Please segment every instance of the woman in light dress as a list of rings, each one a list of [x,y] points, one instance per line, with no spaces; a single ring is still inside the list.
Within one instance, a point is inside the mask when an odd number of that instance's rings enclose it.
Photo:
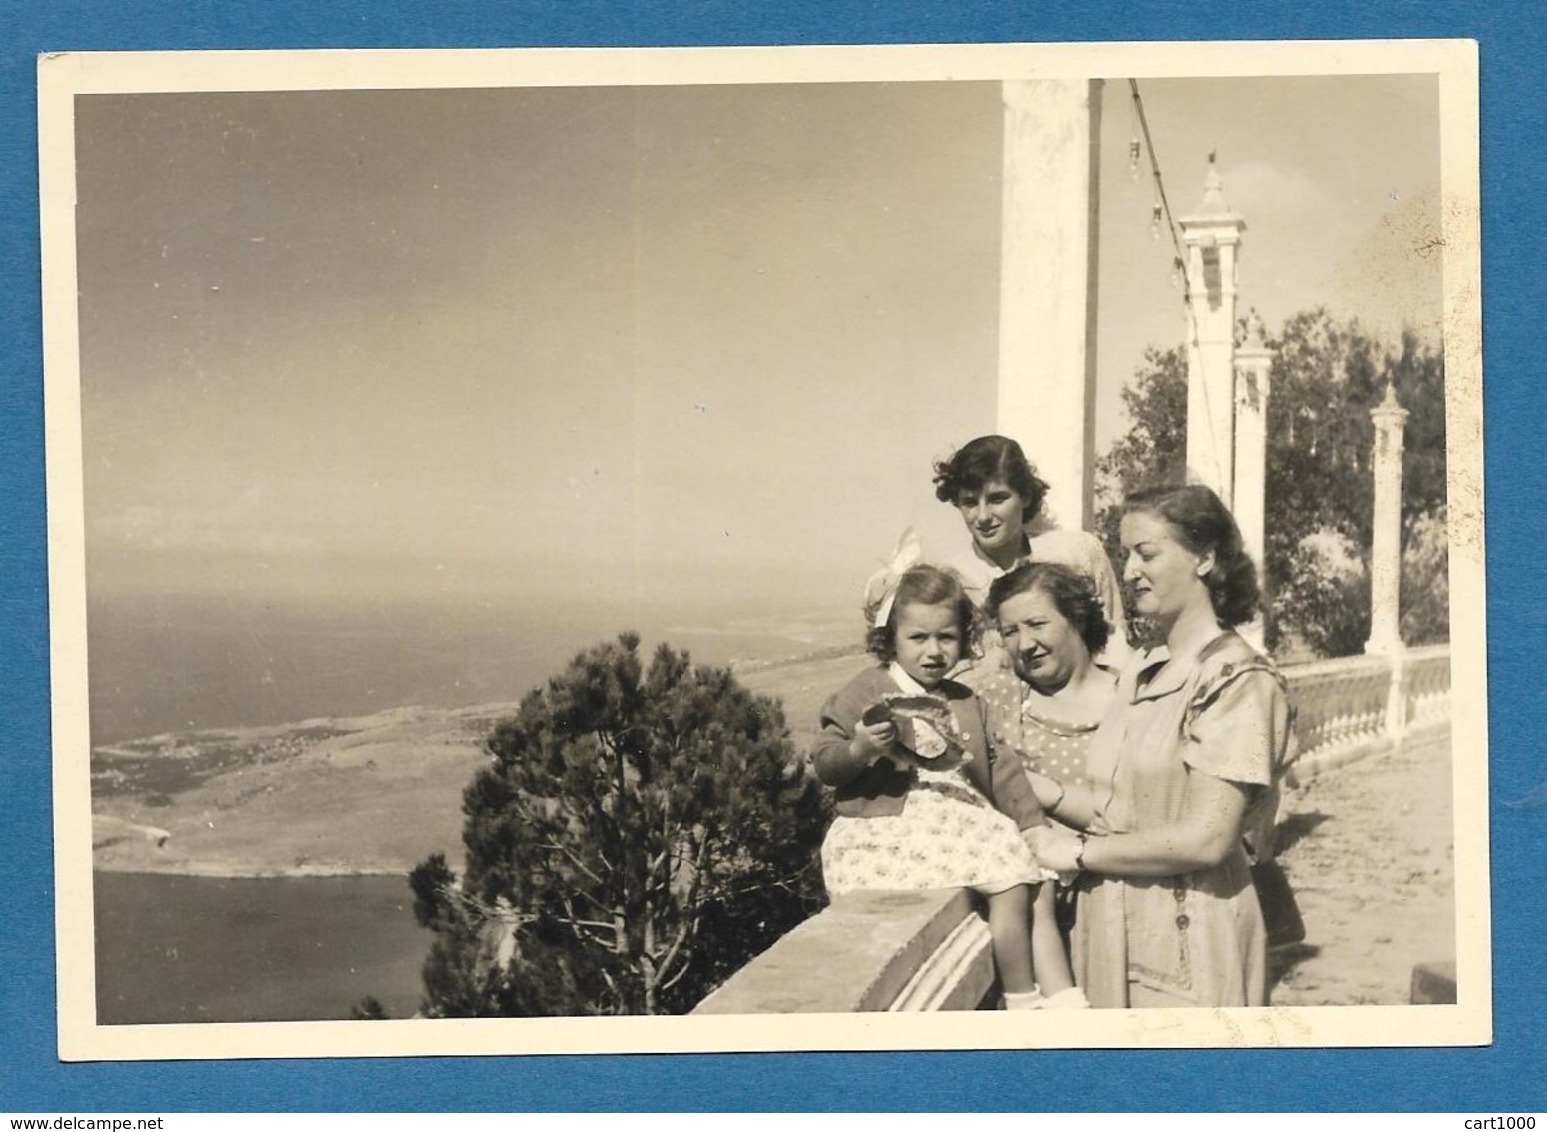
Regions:
[[[1032,834],[1040,863],[1061,873],[1081,873],[1073,952],[1076,981],[1096,1007],[1256,1006],[1267,1003],[1266,934],[1242,839],[1258,808],[1271,798],[1289,749],[1289,710],[1284,681],[1272,664],[1233,630],[1253,617],[1259,594],[1255,570],[1231,514],[1208,487],[1180,485],[1138,493],[1126,500],[1121,526],[1125,581],[1132,586],[1135,612],[1153,620],[1165,635],[1165,644],[1135,657],[1122,673],[1113,703],[1093,739],[1084,787],[1032,776],[1038,799],[1060,822]]]

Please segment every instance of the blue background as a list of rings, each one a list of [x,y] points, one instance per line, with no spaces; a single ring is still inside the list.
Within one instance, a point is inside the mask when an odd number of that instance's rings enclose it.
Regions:
[[[0,1111],[399,1110],[889,1108],[1072,1110],[1456,1110],[1491,1113],[1542,1109],[1543,989],[1541,953],[1547,833],[1547,773],[1536,765],[1546,700],[1532,684],[1547,624],[1541,565],[1542,439],[1547,413],[1538,354],[1547,254],[1545,26],[1535,4],[1403,2],[1208,5],[1158,0],[1051,5],[983,0],[815,3],[528,0],[504,3],[437,0],[55,3],[1,2],[0,64],[0,318],[0,384],[7,421],[0,431],[0,682],[6,779],[1,815],[6,914],[0,918]],[[653,46],[742,44],[1391,37],[1470,37],[1481,41],[1486,437],[1495,1042],[1491,1048],[1454,1050],[1313,1050],[562,1057],[102,1064],[56,1062],[46,559],[34,57],[43,51],[362,47]]]

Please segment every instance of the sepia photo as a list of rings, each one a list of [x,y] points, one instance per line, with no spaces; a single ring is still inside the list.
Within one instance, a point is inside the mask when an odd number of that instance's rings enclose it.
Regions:
[[[1491,1041],[1476,48],[1461,41],[1319,43],[58,55],[39,61],[60,1049],[64,1060],[524,1053],[1288,1045],[1476,1045]]]

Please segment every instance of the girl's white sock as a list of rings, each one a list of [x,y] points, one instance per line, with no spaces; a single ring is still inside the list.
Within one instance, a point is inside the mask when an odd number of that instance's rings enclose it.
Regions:
[[[1041,998],[1041,1009],[1090,1009],[1090,1003],[1081,989],[1077,985]]]
[[[1005,1010],[1032,1010],[1041,1009],[1045,1000],[1039,988],[1034,986],[1030,991],[1017,993],[1004,992]]]

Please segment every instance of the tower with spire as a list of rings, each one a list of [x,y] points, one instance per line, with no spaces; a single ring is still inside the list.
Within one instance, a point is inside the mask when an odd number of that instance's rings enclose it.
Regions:
[[[1187,436],[1186,464],[1191,479],[1214,489],[1227,504],[1233,501],[1235,461],[1235,406],[1234,339],[1238,253],[1246,223],[1226,205],[1215,152],[1211,151],[1202,200],[1193,213],[1177,219],[1185,252],[1187,291],[1187,318],[1186,333],[1188,368]]]

